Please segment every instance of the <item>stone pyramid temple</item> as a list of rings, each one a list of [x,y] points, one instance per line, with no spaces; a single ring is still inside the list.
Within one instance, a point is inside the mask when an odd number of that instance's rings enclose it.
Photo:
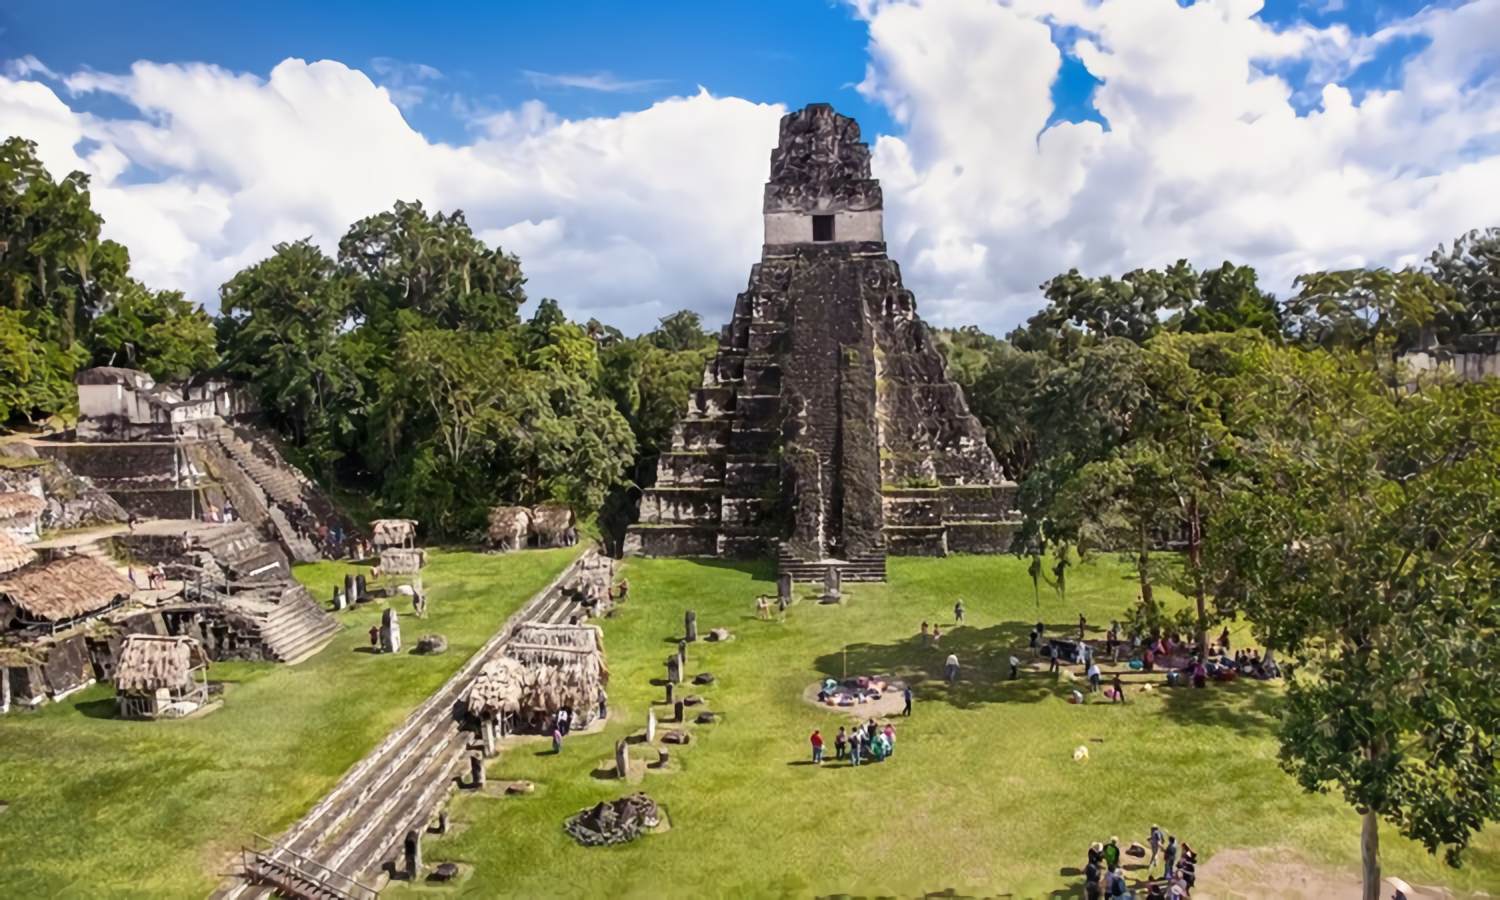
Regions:
[[[800,580],[820,579],[829,566],[837,566],[846,580],[884,580],[886,556],[1004,552],[1015,528],[1014,483],[1004,477],[959,387],[947,377],[944,362],[883,242],[881,187],[870,174],[870,154],[855,121],[820,103],[783,117],[764,195],[764,248],[702,379],[658,464],[657,481],[642,497],[639,522],[627,532],[625,552],[649,556],[777,557],[781,572]]]

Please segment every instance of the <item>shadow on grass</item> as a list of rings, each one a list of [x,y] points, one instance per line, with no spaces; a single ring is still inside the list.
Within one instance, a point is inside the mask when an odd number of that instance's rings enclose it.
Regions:
[[[928,645],[917,635],[888,644],[858,643],[818,658],[814,665],[821,674],[837,679],[844,677],[846,661],[848,675],[887,675],[907,682],[917,702],[944,702],[963,709],[998,702],[1036,702],[1057,695],[1062,688],[1051,674],[1026,673],[1016,680],[1009,679],[1009,656],[1014,655],[1025,662],[1033,657],[1028,647],[1029,624],[1007,622],[984,628],[962,626],[944,633],[938,646]],[[956,655],[961,666],[956,684],[949,685],[943,678],[944,663],[949,654]]]
[[[1202,689],[1187,687],[1165,688],[1161,691],[1164,715],[1180,724],[1216,726],[1229,729],[1248,736],[1264,736],[1274,733],[1279,716],[1281,696],[1274,683],[1254,680],[1240,680],[1232,683],[1213,683]]]
[[[87,718],[110,719],[118,718],[116,698],[110,697],[96,700],[84,701],[75,704],[75,708]]]

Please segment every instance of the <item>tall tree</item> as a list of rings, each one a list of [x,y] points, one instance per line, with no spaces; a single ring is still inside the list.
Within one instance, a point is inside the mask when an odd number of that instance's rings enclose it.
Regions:
[[[160,381],[177,381],[214,367],[219,360],[213,321],[201,307],[186,300],[179,291],[151,291],[132,280],[94,321],[87,342],[95,365],[120,365],[144,370]]]
[[[1368,367],[1329,353],[1265,352],[1244,379],[1234,414],[1252,480],[1231,496],[1214,522],[1219,568],[1232,574],[1225,589],[1239,595],[1262,640],[1283,655],[1289,682],[1280,735],[1282,764],[1309,792],[1336,790],[1363,815],[1364,897],[1377,900],[1380,886],[1378,822],[1383,818],[1456,866],[1471,835],[1500,815],[1500,775],[1495,754],[1500,734],[1500,702],[1489,680],[1500,667],[1500,607],[1494,603],[1494,585],[1500,582],[1500,411],[1500,384],[1452,385],[1408,395],[1388,389]]]
[[[1297,277],[1298,292],[1285,306],[1292,333],[1304,342],[1327,347],[1372,351],[1382,359],[1397,350],[1419,345],[1424,329],[1434,326],[1440,317],[1455,310],[1452,288],[1415,269],[1392,270],[1381,268],[1308,273]]]
[[[1433,277],[1453,292],[1455,304],[1441,320],[1442,338],[1451,339],[1467,334],[1500,330],[1500,227],[1472,230],[1454,240],[1451,250],[1441,245],[1428,257]]]
[[[340,352],[340,335],[354,311],[349,285],[334,262],[308,239],[275,245],[272,256],[241,271],[221,288],[221,307],[225,316],[224,355],[229,370],[257,387],[264,405],[300,447],[320,442],[325,464],[331,462],[332,433],[350,426],[348,417],[358,402],[359,387]]]

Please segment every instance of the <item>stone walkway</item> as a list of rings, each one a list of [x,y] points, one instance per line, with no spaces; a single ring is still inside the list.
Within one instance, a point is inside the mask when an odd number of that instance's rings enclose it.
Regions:
[[[353,767],[311,811],[276,840],[277,847],[261,855],[261,869],[297,881],[298,890],[310,896],[370,896],[359,890],[304,884],[294,871],[325,867],[337,873],[330,882],[358,881],[359,885],[372,886],[381,880],[385,864],[395,858],[407,829],[424,830],[455,785],[455,776],[470,748],[471,735],[461,727],[460,695],[482,666],[500,653],[516,627],[523,622],[565,623],[578,607],[562,595],[562,587],[596,555],[591,549],[574,561],[547,587],[511,616],[490,640],[376,748]],[[211,900],[276,897],[273,886],[253,882],[238,870],[211,895]]]

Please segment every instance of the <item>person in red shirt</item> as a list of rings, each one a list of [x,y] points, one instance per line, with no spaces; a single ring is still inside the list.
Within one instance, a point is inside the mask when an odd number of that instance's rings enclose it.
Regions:
[[[823,759],[824,741],[819,730],[814,729],[810,738],[813,762],[820,765]]]

